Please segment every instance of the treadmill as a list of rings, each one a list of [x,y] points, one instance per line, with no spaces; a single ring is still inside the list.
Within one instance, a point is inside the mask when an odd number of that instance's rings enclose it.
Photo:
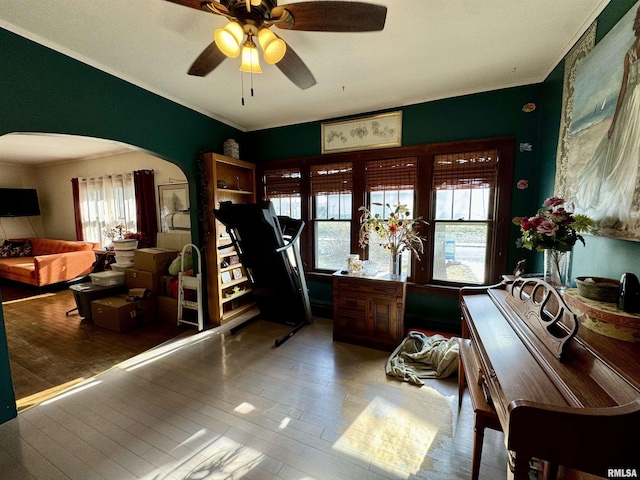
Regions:
[[[298,244],[298,240],[305,225],[304,221],[276,215],[273,205],[269,200],[253,204],[235,204],[231,202],[221,202],[220,208],[213,210],[216,219],[226,227],[231,244],[218,247],[221,249],[234,246],[252,284],[252,292],[261,315],[231,330],[232,334],[254,320],[262,317],[268,320],[293,326],[292,330],[281,338],[275,340],[275,345],[279,346],[291,337],[305,325],[312,323],[312,318],[308,291]]]

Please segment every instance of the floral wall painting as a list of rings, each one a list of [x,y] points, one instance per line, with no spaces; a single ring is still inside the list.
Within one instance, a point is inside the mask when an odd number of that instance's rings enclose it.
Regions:
[[[322,146],[322,154],[330,153],[400,146],[402,137],[402,111],[373,116],[326,123],[321,124]]]
[[[572,82],[572,105],[567,117],[568,125],[564,136],[561,128],[556,185],[556,195],[563,194],[565,198],[575,206],[575,211],[589,216],[599,223],[598,235],[640,241],[640,179],[638,174],[640,163],[640,2],[638,2],[599,43],[579,60],[573,69],[565,67],[565,89],[568,82]]]

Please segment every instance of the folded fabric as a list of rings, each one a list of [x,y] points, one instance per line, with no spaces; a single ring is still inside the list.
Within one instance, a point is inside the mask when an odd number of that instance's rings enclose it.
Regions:
[[[430,337],[420,332],[412,331],[395,350],[388,359],[385,369],[387,375],[418,385],[424,385],[421,379],[432,378],[446,378],[457,371],[459,354],[459,346],[456,338],[449,339],[437,334]]]
[[[182,253],[180,253],[172,262],[168,268],[168,272],[172,275],[177,276],[180,271],[181,271],[182,267]],[[184,272],[193,268],[193,258],[191,252],[185,252],[184,257]]]

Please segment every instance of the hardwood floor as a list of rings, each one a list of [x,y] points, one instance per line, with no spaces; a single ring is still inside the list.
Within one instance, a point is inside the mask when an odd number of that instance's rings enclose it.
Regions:
[[[0,470],[6,479],[257,479],[309,479],[470,479],[473,416],[467,394],[458,412],[456,379],[430,380],[421,388],[387,377],[383,371],[389,353],[332,341],[332,321],[318,318],[277,349],[273,340],[290,330],[287,326],[258,320],[231,336],[228,330],[234,323],[170,342],[138,356],[50,400],[21,412],[18,417],[0,426]],[[506,457],[502,433],[486,430],[480,478],[495,480],[506,478]]]
[[[106,370],[117,364],[185,332],[196,332],[191,328],[178,328],[175,324],[161,325],[156,322],[146,324],[130,332],[120,333],[97,327],[78,316],[76,311],[68,316],[64,313],[76,306],[71,290],[66,289],[46,290],[5,284],[2,293],[3,298],[16,298],[2,303],[8,342],[10,362],[16,398],[20,407],[27,406],[34,400],[30,397],[44,391],[83,380]]]

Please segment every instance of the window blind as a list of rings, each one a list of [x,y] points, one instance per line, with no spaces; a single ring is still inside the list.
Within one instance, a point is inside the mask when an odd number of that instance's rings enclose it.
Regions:
[[[498,149],[448,154],[435,155],[434,164],[434,189],[441,190],[471,189],[484,188],[494,188],[496,183],[497,175]]]
[[[376,160],[371,160],[366,163],[366,187],[368,192],[390,190],[414,190],[417,180],[417,162],[415,157]]]
[[[321,195],[340,194],[352,193],[352,162],[342,162],[338,163],[315,165],[311,166],[311,190],[313,196]]]
[[[264,179],[266,198],[278,198],[296,196],[300,196],[301,173],[299,168],[284,168],[286,169],[268,170],[264,172]]]

